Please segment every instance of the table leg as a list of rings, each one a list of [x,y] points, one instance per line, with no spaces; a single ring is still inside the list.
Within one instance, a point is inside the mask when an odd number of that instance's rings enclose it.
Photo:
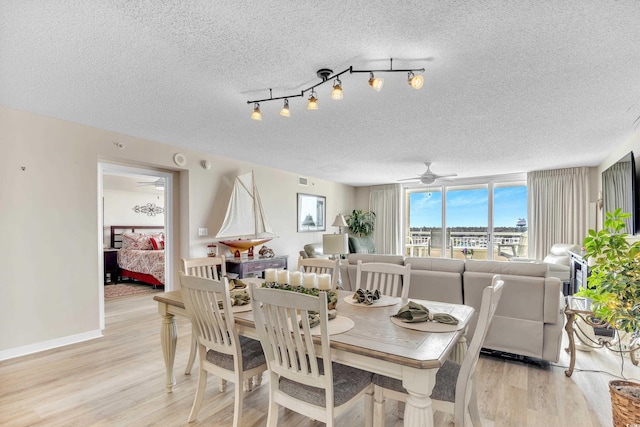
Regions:
[[[162,315],[161,340],[163,354],[165,363],[166,373],[166,388],[168,393],[171,393],[176,382],[173,371],[176,350],[177,336],[177,327],[174,315],[165,311]]]
[[[467,341],[465,337],[461,335],[458,339],[456,345],[451,353],[449,354],[448,359],[456,363],[461,365],[464,359],[467,349]]]
[[[407,390],[408,395],[405,407],[404,420],[404,426],[409,427],[434,427],[432,401],[430,397],[435,383],[436,369],[428,369],[421,372],[422,375],[407,371],[404,373],[403,386]]]
[[[565,371],[565,375],[569,378],[572,374],[575,366],[576,351],[574,335],[574,330],[573,326],[575,319],[575,314],[570,312],[565,308],[565,314],[567,319],[565,327],[569,343],[569,347],[564,350],[569,353],[570,357],[569,369]]]

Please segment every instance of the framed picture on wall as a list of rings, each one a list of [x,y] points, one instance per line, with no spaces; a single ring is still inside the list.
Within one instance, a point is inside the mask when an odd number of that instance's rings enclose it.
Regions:
[[[301,193],[297,193],[297,232],[309,232],[326,231],[326,197],[322,196]]]

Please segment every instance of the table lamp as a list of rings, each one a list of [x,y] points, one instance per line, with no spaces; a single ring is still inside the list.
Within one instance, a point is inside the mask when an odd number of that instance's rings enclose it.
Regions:
[[[340,259],[340,255],[348,253],[348,234],[323,234],[323,253],[325,254],[332,255],[332,259]],[[340,266],[338,262],[337,281],[337,285],[338,289],[342,289],[342,284]]]
[[[332,226],[337,227],[339,227],[339,234],[342,234],[342,227],[348,227],[348,225],[343,215],[342,214],[338,214],[332,224]],[[342,252],[345,253],[347,252]]]

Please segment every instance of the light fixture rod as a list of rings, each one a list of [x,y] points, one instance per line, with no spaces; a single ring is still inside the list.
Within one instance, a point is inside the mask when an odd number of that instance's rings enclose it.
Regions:
[[[370,70],[354,70],[352,66],[340,72],[324,78],[318,83],[302,90],[299,94],[276,97],[272,97],[272,89],[269,89],[270,93],[270,97],[268,98],[247,101],[247,104],[250,104],[282,99],[300,97],[304,97],[305,92],[310,91],[348,72],[351,74],[354,73],[374,73],[397,72],[424,72],[426,68],[400,69],[393,69],[393,59],[390,59],[390,69]]]

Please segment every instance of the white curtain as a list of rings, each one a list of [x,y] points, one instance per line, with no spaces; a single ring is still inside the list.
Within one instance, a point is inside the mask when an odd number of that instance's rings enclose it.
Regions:
[[[587,236],[589,216],[589,191],[590,185],[589,168],[585,167],[562,169],[531,172],[527,174],[529,222],[529,257],[542,260],[548,253],[553,243],[565,243],[582,245],[583,239]]]
[[[603,206],[605,212],[612,212],[618,208],[621,208],[623,212],[629,213],[633,213],[633,206],[632,189],[634,188],[631,161],[625,162],[618,162],[603,172],[602,177],[602,189],[604,196]],[[632,234],[633,228],[632,224],[633,218],[628,218],[624,220],[626,227],[626,232]]]
[[[401,184],[391,184],[387,185],[375,186],[371,188],[369,206],[369,210],[376,214],[375,225],[373,234],[373,238],[376,246],[376,252],[380,254],[396,254],[398,255],[403,253],[402,237],[402,208],[403,204],[401,202],[403,193]]]

